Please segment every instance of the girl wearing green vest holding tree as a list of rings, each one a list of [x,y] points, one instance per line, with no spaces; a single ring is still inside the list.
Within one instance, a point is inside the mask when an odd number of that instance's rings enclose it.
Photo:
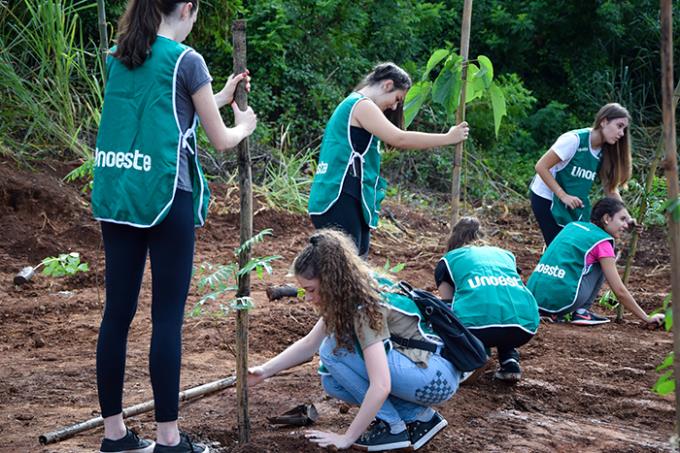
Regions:
[[[639,318],[650,324],[658,324],[664,321],[664,314],[649,316],[641,309],[623,283],[616,267],[614,246],[616,241],[631,223],[630,215],[621,201],[614,198],[603,198],[594,205],[589,222],[573,222],[568,224],[548,247],[528,280],[527,285],[536,298],[542,318],[550,322],[564,322],[569,314],[571,324],[582,325],[595,325],[609,322],[609,319],[592,312],[590,308],[605,279],[620,303]]]
[[[447,244],[447,252],[435,268],[435,281],[442,299],[451,301],[454,314],[487,348],[496,347],[500,366],[494,376],[498,379],[511,383],[517,382],[521,377],[518,348],[532,339],[536,332],[539,324],[539,319],[537,303],[530,291],[525,287],[517,271],[515,257],[508,251],[497,247],[489,246],[484,243],[479,220],[473,217],[463,217],[453,228]]]
[[[631,156],[629,132],[630,113],[618,103],[610,103],[602,107],[596,115],[592,128],[577,129],[563,134],[541,158],[535,165],[536,175],[531,184],[531,205],[545,241],[548,246],[562,228],[571,221],[582,221],[587,222],[590,217],[590,205],[589,196],[592,185],[597,175],[601,180],[605,196],[621,199],[617,188],[625,185],[631,176]]]
[[[447,425],[447,421],[430,406],[449,400],[457,390],[461,373],[439,353],[392,344],[390,337],[394,335],[407,339],[441,345],[441,341],[422,321],[417,306],[410,298],[397,294],[380,292],[373,273],[359,256],[352,239],[339,231],[319,229],[295,260],[293,269],[299,284],[305,291],[306,300],[314,304],[322,316],[307,335],[264,364],[249,370],[249,385],[255,385],[282,371],[310,360],[318,350],[322,364],[319,371],[324,389],[329,395],[360,407],[355,418],[344,433],[326,432],[312,430],[305,433],[310,440],[322,447],[348,448],[352,446],[369,451],[381,451],[410,448],[419,449]]]
[[[310,192],[308,212],[316,229],[331,227],[340,228],[353,238],[361,256],[365,256],[369,250],[370,229],[377,227],[380,205],[385,195],[386,181],[380,177],[380,149],[381,141],[394,148],[423,149],[454,144],[468,138],[469,129],[466,121],[450,129],[445,133],[424,133],[403,130],[403,102],[411,83],[410,77],[403,69],[392,63],[383,63],[376,66],[373,70],[354,91],[338,105],[330,119],[324,132],[317,169]]]
[[[210,193],[198,159],[196,128],[199,118],[211,143],[220,151],[233,147],[255,130],[256,119],[252,110],[240,111],[232,102],[236,85],[242,81],[248,85],[248,74],[232,76],[220,92],[213,94],[210,75],[201,55],[181,43],[191,31],[198,12],[198,0],[131,0],[119,23],[117,44],[107,59],[107,83],[96,146],[92,202],[94,217],[101,221],[106,263],[106,302],[97,345],[97,381],[104,431],[100,452],[173,453],[205,453],[208,447],[194,443],[177,428],[181,356],[181,333],[184,309],[192,272],[194,245],[194,227],[204,224]],[[128,331],[136,309],[147,253],[150,257],[152,277],[152,331],[149,366],[155,404],[156,442],[141,439],[124,425],[122,411],[122,397]],[[236,126],[228,129],[220,116],[219,108],[232,103]]]

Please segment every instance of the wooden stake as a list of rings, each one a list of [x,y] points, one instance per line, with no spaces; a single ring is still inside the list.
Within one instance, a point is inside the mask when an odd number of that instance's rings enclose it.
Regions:
[[[661,85],[663,121],[663,133],[666,157],[663,164],[667,180],[669,200],[677,200],[680,193],[678,178],[675,113],[673,107],[673,45],[672,22],[672,0],[660,0],[661,16],[661,72],[662,76]],[[680,378],[680,224],[673,219],[673,215],[668,215],[671,263],[672,309],[674,321],[673,326],[674,376],[677,383]],[[680,434],[680,410],[676,410],[676,436]],[[675,387],[676,408],[680,408],[680,385]]]
[[[243,444],[248,443],[250,439],[250,422],[248,412],[247,376],[248,362],[248,311],[244,309],[237,310],[236,333],[237,418],[239,438],[239,442]],[[244,139],[238,146],[238,160],[240,199],[240,243],[243,244],[251,238],[253,234],[251,157],[249,152],[248,139]],[[235,20],[232,25],[233,41],[233,65],[235,74],[240,74],[246,70],[246,22],[242,20]],[[239,277],[238,284],[237,298],[250,297],[250,275],[247,273]],[[247,109],[247,94],[245,88],[245,82],[241,82],[235,93],[235,101],[241,110]],[[239,253],[239,267],[242,268],[250,261],[251,253],[249,248]]]
[[[462,85],[459,104],[456,117],[457,124],[465,120],[466,85],[469,49],[469,40],[471,24],[472,0],[465,0],[464,4],[462,25],[461,32],[461,55],[463,59],[462,64]],[[455,225],[459,219],[460,203],[460,190],[461,170],[463,158],[464,141],[459,142],[461,143],[456,144],[453,163],[452,186],[452,197],[451,199],[452,207],[451,228]]]
[[[103,418],[100,416],[44,434],[39,436],[39,442],[44,445],[53,443],[70,438],[77,434],[103,425]],[[179,393],[179,402],[187,402],[212,393],[225,389],[234,385],[236,378],[232,376],[188,389]],[[150,411],[154,409],[154,401],[151,400],[123,409],[123,417],[126,418],[134,416]]]
[[[100,40],[99,51],[101,60],[102,68],[102,72],[103,84],[107,83],[106,82],[106,55],[108,51],[108,38],[106,18],[105,7],[105,0],[97,0],[99,35]]]

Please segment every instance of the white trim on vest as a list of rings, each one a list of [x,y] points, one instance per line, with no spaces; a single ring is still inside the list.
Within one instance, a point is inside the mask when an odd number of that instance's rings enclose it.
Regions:
[[[350,146],[351,150],[350,156],[342,178],[341,179],[338,192],[336,196],[323,211],[317,212],[309,212],[309,215],[322,215],[332,208],[339,199],[343,189],[349,167],[353,164],[354,154],[360,157],[362,179],[360,182],[360,194],[363,202],[363,167],[364,159],[363,154],[360,154],[355,151],[351,139],[351,120],[354,109],[361,101],[368,98],[362,95],[352,106],[348,117],[347,128],[347,140]],[[371,133],[371,138],[364,152],[364,154],[369,150],[374,136]],[[370,221],[369,226],[370,228]]]

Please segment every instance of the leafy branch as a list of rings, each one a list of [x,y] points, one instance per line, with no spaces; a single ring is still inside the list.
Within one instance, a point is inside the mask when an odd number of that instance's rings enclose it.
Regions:
[[[255,257],[248,261],[243,267],[239,269],[238,260],[238,255],[250,249],[256,244],[263,242],[267,235],[272,235],[272,229],[265,229],[234,250],[234,262],[223,264],[202,263],[196,270],[195,274],[198,278],[197,291],[204,294],[194,306],[190,313],[191,318],[203,314],[203,306],[210,301],[218,302],[219,313],[224,315],[233,310],[250,310],[254,305],[251,297],[236,297],[229,299],[226,304],[220,303],[228,294],[238,290],[238,278],[254,271],[260,280],[264,278],[264,273],[272,274],[273,269],[270,263],[282,257],[278,256]]]

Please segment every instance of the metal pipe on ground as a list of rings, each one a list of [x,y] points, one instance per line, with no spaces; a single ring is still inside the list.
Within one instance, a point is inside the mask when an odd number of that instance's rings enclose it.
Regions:
[[[279,299],[285,297],[298,297],[298,288],[294,286],[290,285],[280,285],[278,286],[268,286],[266,289],[266,295],[270,301]]]
[[[39,440],[40,444],[45,445],[58,442],[72,437],[80,433],[103,425],[103,418],[99,416],[86,421],[82,422],[40,435]],[[179,393],[179,402],[187,402],[212,393],[234,386],[236,381],[236,377],[232,376],[188,389]],[[126,418],[144,413],[154,409],[154,401],[150,400],[145,402],[123,409],[123,418]]]

